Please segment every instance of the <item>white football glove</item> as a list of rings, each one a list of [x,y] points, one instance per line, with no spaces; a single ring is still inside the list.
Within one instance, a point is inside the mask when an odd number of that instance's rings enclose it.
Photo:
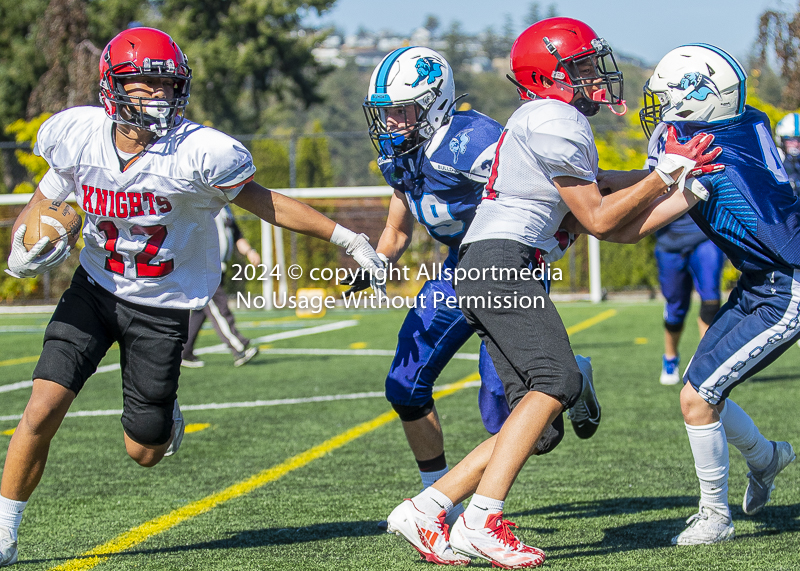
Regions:
[[[31,278],[53,269],[62,263],[69,257],[71,250],[66,239],[59,240],[58,244],[47,254],[39,255],[49,241],[47,237],[43,237],[28,251],[23,244],[26,225],[22,224],[15,233],[12,242],[12,249],[8,259],[8,268],[4,271],[15,278]]]
[[[352,256],[359,265],[370,274],[370,284],[379,300],[386,298],[386,272],[384,263],[369,243],[368,238],[365,234],[358,234],[337,224],[332,234],[330,242],[345,248],[348,255]]]

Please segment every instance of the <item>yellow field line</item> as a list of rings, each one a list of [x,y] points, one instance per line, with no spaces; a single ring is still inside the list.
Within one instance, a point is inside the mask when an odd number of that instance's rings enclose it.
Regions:
[[[52,569],[49,571],[69,571],[88,570],[109,559],[111,555],[123,552],[148,539],[169,529],[182,522],[204,513],[225,502],[249,493],[279,478],[380,427],[397,418],[395,411],[390,411],[359,425],[285,461],[278,465],[263,471],[222,491],[177,509],[165,515],[147,522],[122,534],[106,543],[86,552],[74,559]],[[478,373],[474,373],[435,395],[438,400],[462,389],[471,382],[480,378]]]
[[[226,489],[177,509],[167,514],[144,523],[89,551],[61,565],[52,568],[48,571],[82,571],[90,569],[108,560],[111,556],[128,550],[152,537],[170,529],[180,523],[202,514],[225,502],[247,494],[287,474],[312,462],[397,418],[395,411],[389,411],[367,422],[361,424],[283,462],[259,473]],[[436,398],[440,399],[460,391],[472,382],[481,378],[477,372],[464,378],[445,389],[436,393]],[[609,310],[569,328],[567,333],[574,333],[588,328],[615,315],[616,310]]]
[[[618,314],[617,310],[610,309],[568,328],[566,330],[568,335],[571,335],[589,328]]]
[[[0,361],[0,366],[7,366],[28,363],[37,361],[39,358],[38,354],[37,356],[32,356],[10,359]]]

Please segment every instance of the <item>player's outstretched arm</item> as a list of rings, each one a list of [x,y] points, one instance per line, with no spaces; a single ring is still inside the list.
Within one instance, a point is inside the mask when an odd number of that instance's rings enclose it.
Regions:
[[[604,237],[605,241],[628,244],[634,244],[683,215],[701,200],[693,192],[681,192],[674,190],[665,195],[660,197],[629,223]]]
[[[385,256],[389,262],[394,263],[399,259],[411,243],[413,231],[414,219],[405,195],[402,191],[395,190],[390,202],[389,210],[386,225],[381,235],[376,251]]]
[[[554,178],[553,182],[572,213],[585,230],[599,239],[603,240],[615,230],[627,224],[643,211],[657,198],[668,190],[668,185],[654,172],[635,185],[604,196],[601,192],[596,182],[563,176]]]
[[[649,170],[634,170],[630,171],[608,170],[599,170],[597,177],[597,183],[601,193],[608,194],[631,186],[642,181],[649,174]]]
[[[321,213],[306,204],[267,189],[257,183],[251,181],[246,184],[232,202],[237,205],[247,210],[271,224],[327,241],[331,239],[336,223]]]
[[[384,264],[369,243],[367,236],[352,231],[343,227],[311,207],[293,199],[267,189],[252,181],[246,184],[232,202],[258,216],[268,223],[330,242],[345,248],[347,252],[364,269],[370,272],[372,286],[378,296],[385,295]]]

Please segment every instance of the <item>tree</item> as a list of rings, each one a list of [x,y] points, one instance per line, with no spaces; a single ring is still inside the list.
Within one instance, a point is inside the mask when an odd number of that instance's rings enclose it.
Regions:
[[[509,52],[505,50],[505,43],[501,37],[495,33],[493,26],[489,26],[484,32],[482,39],[482,49],[488,59],[492,60],[498,58],[508,57]]]
[[[434,14],[430,14],[426,16],[426,18],[423,27],[427,29],[431,33],[432,37],[440,27],[440,20]]]
[[[759,33],[756,41],[761,68],[767,67],[768,55],[771,50],[773,52],[781,68],[781,75],[786,83],[783,90],[782,107],[793,109],[800,107],[800,13],[790,14],[769,10],[761,15],[759,22]]]
[[[541,20],[540,6],[538,2],[533,2],[529,4],[527,13],[524,21],[526,26],[530,26]]]
[[[457,75],[464,65],[468,57],[465,45],[467,37],[463,32],[460,21],[453,21],[444,38],[446,45],[444,52],[445,57]]]
[[[312,10],[320,14],[332,6],[335,0],[285,0],[278,2],[259,2],[250,0],[165,0],[160,7],[161,21],[164,31],[170,33],[188,56],[193,71],[192,98],[194,104],[187,109],[190,118],[200,121],[209,121],[216,127],[228,132],[251,132],[262,124],[264,110],[272,104],[284,102],[305,107],[323,101],[318,89],[319,79],[331,70],[315,61],[311,51],[326,35],[324,31],[304,28],[301,21],[304,14]]]
[[[69,107],[95,103],[97,96],[97,63],[101,51],[88,39],[88,21],[85,2],[81,0],[51,0],[38,24],[35,39],[36,50],[43,55],[49,69],[39,79],[29,98],[26,113],[28,120],[45,112],[53,113]]]

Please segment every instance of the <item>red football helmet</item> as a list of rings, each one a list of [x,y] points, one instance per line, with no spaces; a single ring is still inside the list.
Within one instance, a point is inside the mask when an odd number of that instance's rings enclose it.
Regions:
[[[109,117],[116,122],[128,124],[152,131],[162,136],[180,123],[189,98],[191,74],[187,59],[169,35],[157,29],[142,27],[125,30],[112,39],[105,48],[100,59],[100,99]],[[171,78],[174,82],[174,96],[169,99],[163,99],[128,96],[122,84],[123,80],[133,76]]]
[[[528,100],[540,97],[560,100],[573,105],[587,117],[597,113],[601,104],[624,105],[623,94],[623,77],[617,66],[610,45],[583,22],[569,18],[558,17],[543,20],[527,28],[517,39],[511,49],[510,62],[515,78],[508,77],[518,88],[521,99]],[[585,88],[590,86],[601,87],[590,96]]]

